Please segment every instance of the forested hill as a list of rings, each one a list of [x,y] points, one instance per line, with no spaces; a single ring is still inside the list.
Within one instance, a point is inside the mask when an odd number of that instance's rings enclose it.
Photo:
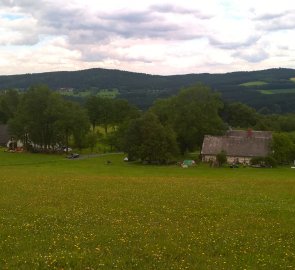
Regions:
[[[0,89],[4,90],[14,88],[21,90],[25,90],[32,85],[41,84],[47,84],[51,89],[59,91],[73,98],[79,98],[84,97],[90,94],[98,94],[102,92],[114,92],[116,96],[127,99],[142,108],[146,108],[152,104],[155,99],[168,97],[176,93],[180,89],[201,82],[207,84],[215,90],[221,92],[223,99],[231,101],[240,101],[265,112],[274,112],[279,113],[295,111],[295,69],[283,69],[281,68],[258,71],[246,72],[237,72],[221,74],[208,74],[210,73],[165,76],[153,75],[116,70],[100,69],[91,69],[79,71],[61,72],[54,72],[4,76],[0,76]]]

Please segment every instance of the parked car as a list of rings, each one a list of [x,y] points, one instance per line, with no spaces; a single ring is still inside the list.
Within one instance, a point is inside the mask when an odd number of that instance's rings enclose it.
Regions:
[[[72,153],[66,157],[69,159],[74,159],[79,158],[80,155],[77,153]]]

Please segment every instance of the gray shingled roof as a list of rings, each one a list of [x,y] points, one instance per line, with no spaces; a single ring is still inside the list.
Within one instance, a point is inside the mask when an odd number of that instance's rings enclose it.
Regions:
[[[203,142],[202,150],[201,154],[206,155],[215,155],[219,153],[224,150],[228,156],[244,157],[248,157],[267,156],[270,151],[270,145],[272,138],[271,132],[264,133],[264,137],[262,132],[251,131],[251,137],[247,131],[230,131],[224,136],[212,136],[206,135]]]
[[[6,145],[10,138],[7,125],[0,124],[0,145],[6,146]]]

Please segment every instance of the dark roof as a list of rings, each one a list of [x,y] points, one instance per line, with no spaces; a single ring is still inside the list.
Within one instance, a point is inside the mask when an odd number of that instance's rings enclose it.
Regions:
[[[215,155],[221,152],[222,150],[226,152],[227,156],[246,157],[250,157],[267,156],[270,151],[270,145],[272,138],[271,132],[261,132],[254,131],[250,134],[246,131],[230,131],[224,136],[212,136],[206,135],[203,142],[202,150],[201,154],[206,155]]]
[[[10,138],[7,125],[0,124],[0,145],[5,145],[5,147]]]

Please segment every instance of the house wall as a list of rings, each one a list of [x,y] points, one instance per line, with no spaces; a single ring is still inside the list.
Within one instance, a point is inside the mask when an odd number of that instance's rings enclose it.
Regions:
[[[215,161],[216,160],[216,156],[212,155],[203,155],[202,158],[203,163],[204,162]]]
[[[12,142],[14,145],[14,147],[20,148],[24,147],[23,143],[19,140],[18,139],[15,143],[15,140],[11,140],[11,139],[7,142],[6,147],[9,148]]]
[[[228,156],[227,158],[227,162],[230,163],[237,163],[235,162],[241,163],[250,164],[251,158],[249,157],[240,157]]]
[[[236,162],[250,164],[251,157],[241,157],[231,156],[227,156],[227,163],[234,163]],[[214,155],[203,155],[202,160],[204,162],[216,161],[216,156]]]

